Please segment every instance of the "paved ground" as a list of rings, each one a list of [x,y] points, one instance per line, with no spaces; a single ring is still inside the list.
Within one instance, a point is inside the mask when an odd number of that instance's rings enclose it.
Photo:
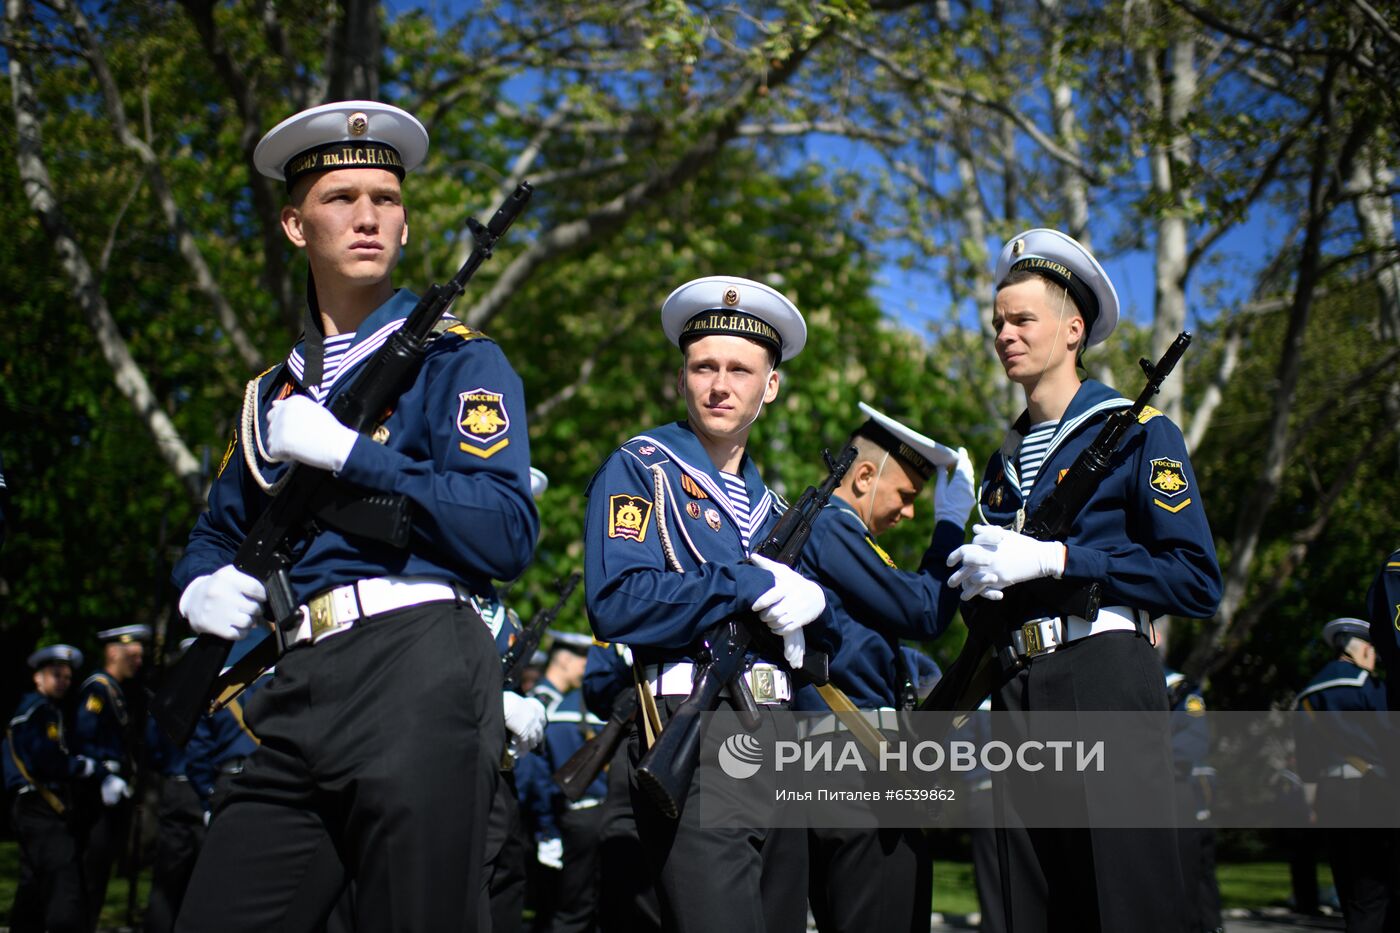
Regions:
[[[1344,925],[1340,917],[1321,916],[1315,917],[1295,914],[1281,908],[1262,910],[1231,910],[1226,912],[1225,933],[1289,933],[1325,930],[1344,930]],[[940,933],[951,931],[977,930],[976,915],[964,916],[934,914],[933,932]]]

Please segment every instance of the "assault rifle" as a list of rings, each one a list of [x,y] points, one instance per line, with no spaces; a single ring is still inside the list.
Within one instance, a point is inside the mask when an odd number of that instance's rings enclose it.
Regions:
[[[559,588],[560,595],[554,606],[538,611],[501,658],[505,690],[518,690],[521,675],[545,634],[574,591],[582,576],[575,571]]]
[[[755,729],[759,723],[757,706],[742,675],[747,652],[752,648],[769,657],[782,657],[782,642],[750,611],[717,625],[703,636],[696,658],[698,671],[692,692],[670,718],[657,741],[639,763],[638,782],[664,814],[676,818],[698,765],[701,740],[702,714],[714,711],[720,703],[720,692],[727,686],[745,724]],[[830,473],[820,487],[808,487],[795,504],[789,508],[755,552],[792,567],[811,534],[813,524],[855,459],[856,449],[848,446],[838,462],[826,451],[822,452]],[[826,655],[808,651],[801,673],[815,684],[827,685]]]
[[[1011,620],[1026,618],[1025,610],[1050,605],[1067,609],[1069,614],[1092,620],[1097,615],[1101,593],[1100,585],[1045,578],[1009,587],[1000,603],[986,600],[964,605],[969,631],[963,649],[918,709],[925,711],[971,712],[994,690],[1003,673],[995,652],[1009,648]],[[1155,365],[1145,358],[1139,361],[1148,382],[1132,405],[1112,413],[1092,443],[1082,451],[1053,490],[1027,518],[1020,532],[1044,542],[1067,538],[1074,521],[1110,471],[1110,461],[1188,347],[1192,335],[1182,331]]]
[[[274,631],[230,670],[223,670],[233,642],[202,634],[171,670],[152,704],[152,715],[174,742],[185,744],[201,715],[221,709],[278,658],[301,619],[288,577],[296,545],[319,532],[318,521],[335,528],[337,518],[356,528],[363,525],[341,505],[345,498],[332,492],[343,485],[326,471],[293,462],[288,468],[284,483],[254,523],[236,553],[232,565],[263,583],[268,595],[267,612]],[[434,335],[433,329],[529,201],[533,188],[523,181],[498,209],[487,226],[470,217],[467,223],[476,243],[462,267],[445,285],[431,285],[403,324],[360,369],[351,385],[333,399],[328,409],[342,423],[361,433],[371,431],[414,381]],[[408,543],[411,515],[403,497],[369,496],[363,509],[349,508],[350,513],[389,514],[383,532],[373,537],[401,547]]]
[[[572,802],[580,799],[602,769],[612,758],[618,746],[626,735],[628,725],[635,717],[638,706],[636,690],[630,688],[621,690],[614,700],[609,719],[601,731],[584,743],[552,776],[566,798]]]

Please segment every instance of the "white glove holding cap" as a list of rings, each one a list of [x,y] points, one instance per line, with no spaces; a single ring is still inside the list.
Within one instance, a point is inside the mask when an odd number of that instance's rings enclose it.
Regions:
[[[804,577],[787,566],[755,553],[750,557],[753,564],[772,573],[775,581],[772,587],[756,599],[751,608],[774,633],[784,637],[798,632],[822,613],[826,605],[825,595],[820,585]]]
[[[266,593],[262,583],[229,564],[210,574],[198,577],[186,587],[179,602],[179,610],[197,634],[206,634],[233,641],[243,638],[260,619],[262,603],[266,600]]]
[[[316,468],[338,473],[344,466],[359,434],[339,421],[329,410],[304,395],[293,395],[272,404],[268,417],[267,452],[275,460],[294,460]]]
[[[537,746],[543,739],[547,718],[545,707],[538,699],[522,696],[511,691],[503,691],[505,726],[512,737],[511,751],[517,758]]]
[[[557,870],[563,870],[563,846],[561,838],[541,839],[537,845],[537,861],[544,866]]]
[[[109,774],[102,781],[100,791],[101,798],[104,805],[110,807],[115,805],[123,798],[131,798],[132,790],[125,780],[119,776]]]
[[[1060,578],[1063,574],[1067,553],[1064,543],[1053,541],[1041,541],[1020,533],[992,525],[974,524],[975,536],[972,543],[963,545],[951,553],[946,566],[959,568],[949,577],[948,584],[956,587],[968,583],[960,597],[965,601],[979,595],[995,600],[1000,598],[1006,587],[1031,580],[1046,577]]]
[[[973,466],[966,448],[959,447],[957,453],[957,462],[949,471],[939,469],[934,493],[935,515],[937,522],[950,521],[964,528],[976,501],[976,490]]]

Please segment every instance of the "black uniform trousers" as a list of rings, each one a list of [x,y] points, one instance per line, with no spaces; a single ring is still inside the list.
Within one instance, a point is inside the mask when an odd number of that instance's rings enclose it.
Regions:
[[[525,844],[513,771],[503,771],[500,775],[490,809],[485,843],[486,861],[484,870],[482,895],[488,902],[492,933],[520,933],[523,929],[523,916],[525,896]]]
[[[1007,933],[1000,866],[997,848],[997,833],[994,828],[993,811],[994,802],[990,779],[986,779],[985,786],[974,786],[967,791],[970,829],[969,834],[973,859],[974,881],[979,901],[980,921],[978,928],[981,933]]]
[[[876,828],[822,827],[808,829],[809,863],[809,905],[820,933],[903,933],[928,933],[931,927],[932,860],[927,839],[920,829],[895,827]]]
[[[994,779],[994,790],[1004,808],[1007,827],[999,830],[1007,848],[1008,929],[1013,933],[1039,933],[1043,931],[1180,933],[1186,929],[1182,906],[1186,897],[1174,828],[1127,829],[1090,826],[1106,803],[1084,786],[1085,776],[1047,771]],[[994,710],[1017,712],[1054,711],[1168,711],[1159,659],[1145,637],[1129,632],[1109,632],[1086,638],[1031,660],[1027,666],[1009,676],[994,696]],[[1140,790],[1143,809],[1171,803],[1173,777],[1167,716],[1163,715],[1160,731],[1139,731],[1131,754],[1117,755],[1115,779],[1129,777]],[[1082,828],[1026,828],[1039,802],[1052,790],[1063,826],[1073,820]],[[1018,742],[1021,736],[999,734],[995,738]]]
[[[629,742],[636,731],[633,724],[619,745],[609,765],[607,795],[602,808],[599,847],[600,873],[598,923],[601,933],[659,933],[661,926],[659,905],[648,868],[645,863],[629,788]]]
[[[204,810],[198,794],[188,780],[180,776],[166,775],[163,780],[159,808],[156,852],[153,866],[151,887],[144,923],[145,933],[165,933],[173,929],[205,835]]]
[[[806,829],[760,827],[720,828],[702,826],[699,814],[700,787],[692,786],[676,821],[664,816],[638,784],[634,773],[643,753],[638,734],[629,739],[629,788],[645,862],[638,869],[650,873],[659,895],[663,928],[670,933],[801,933],[805,930],[807,861]],[[680,706],[684,697],[670,696],[656,699],[664,720]]]
[[[587,933],[596,930],[599,881],[598,845],[603,816],[601,804],[588,807],[564,811],[554,816],[561,838],[563,867],[556,875],[550,917],[537,919],[534,929],[535,933]]]
[[[505,739],[498,654],[487,629],[469,607],[439,601],[380,614],[315,645],[300,645],[278,660],[276,677],[249,702],[244,718],[260,741],[213,820],[177,925],[181,931],[247,931],[311,929],[324,922],[348,881],[354,884],[355,926],[366,931],[444,931],[484,929],[489,922],[480,893],[487,820]]]
[[[1348,933],[1400,933],[1400,851],[1397,847],[1397,830],[1388,827],[1374,829],[1326,828],[1326,849]],[[1378,810],[1380,779],[1368,777],[1358,779],[1324,778],[1318,782],[1316,804],[1319,823],[1334,826],[1350,817]]]
[[[103,906],[113,869],[125,856],[134,806],[131,799],[122,797],[112,806],[103,805],[99,798],[92,804],[96,809],[95,818],[89,828],[83,854],[83,872],[87,903],[91,909],[91,927],[95,929]]]
[[[81,933],[89,928],[90,920],[87,912],[83,882],[81,840],[64,815],[58,814],[36,791],[16,795],[12,807],[12,826],[18,838],[20,859],[18,882],[9,921],[12,933]]]

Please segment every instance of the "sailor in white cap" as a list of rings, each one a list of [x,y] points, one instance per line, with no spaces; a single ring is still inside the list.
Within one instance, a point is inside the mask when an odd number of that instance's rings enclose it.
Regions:
[[[551,777],[605,723],[585,708],[581,689],[587,660],[594,639],[582,633],[551,629],[547,664],[530,695],[544,705],[549,720],[540,749],[522,761],[517,778],[520,782],[521,801],[535,842],[535,860],[553,872],[535,874],[541,883],[554,889],[535,898],[542,916],[537,915],[537,922],[556,930],[586,930],[596,927],[599,878],[598,841],[607,781],[601,773],[576,801],[567,800]]]
[[[961,588],[965,617],[992,616],[999,644],[1010,645],[994,710],[1108,709],[1129,711],[1166,710],[1159,661],[1147,637],[1153,617],[1210,617],[1218,605],[1223,585],[1201,493],[1180,430],[1156,409],[1146,409],[1064,541],[1039,541],[1019,532],[1025,516],[1033,513],[1096,435],[1109,414],[1131,403],[1105,384],[1081,377],[1076,365],[1083,350],[1108,338],[1119,316],[1116,291],[1098,261],[1072,237],[1042,227],[1021,232],[1007,242],[996,263],[995,350],[1008,378],[1023,389],[1027,406],[983,471],[974,540],[950,555],[951,584]],[[1175,913],[1184,897],[1174,831],[1093,829],[1007,829],[1011,868],[1008,922],[1015,928],[1062,916],[1065,929],[1175,930]],[[1147,799],[1172,795],[1169,738],[1164,717],[1161,733],[1141,734],[1142,752],[1126,765]],[[1086,814],[1102,801],[1079,788]],[[1059,779],[1045,774],[1024,777],[1025,785]],[[1043,881],[1025,875],[1026,865],[1036,866]]]
[[[12,930],[86,931],[91,926],[83,883],[79,823],[72,811],[78,785],[96,773],[93,759],[70,753],[60,704],[71,687],[75,667],[82,666],[82,651],[64,643],[38,649],[27,658],[33,673],[34,692],[25,695],[9,721],[0,750],[5,790],[14,795],[10,821],[19,842],[20,870],[9,922]]]
[[[850,436],[858,456],[815,523],[797,568],[827,589],[840,648],[830,659],[830,682],[845,692],[858,708],[877,712],[882,728],[897,729],[895,711],[916,706],[918,685],[899,640],[932,641],[946,629],[958,607],[958,592],[948,586],[947,556],[964,541],[964,530],[975,500],[974,470],[966,449],[952,449],[862,402],[859,407],[866,420]],[[928,883],[933,868],[927,841],[920,828],[824,828],[809,829],[810,905],[820,931],[868,928],[928,929]],[[902,570],[876,541],[885,531],[914,517],[916,500],[930,479],[934,479],[934,532],[917,568]],[[823,713],[829,709],[813,687],[798,693],[796,708]]]
[[[133,758],[139,724],[133,721],[126,691],[142,670],[146,643],[152,639],[152,628],[145,624],[132,624],[103,629],[96,634],[103,647],[102,668],[90,675],[80,687],[75,725],[76,751],[97,761],[104,774],[100,787],[102,807],[88,833],[84,855],[84,872],[88,904],[102,905],[113,865],[125,849],[134,792],[136,763]]]
[[[790,299],[764,283],[731,276],[708,276],[681,285],[663,302],[662,330],[683,351],[676,386],[686,405],[685,419],[641,432],[616,450],[592,479],[585,521],[585,580],[589,615],[596,638],[628,644],[634,653],[646,734],[653,734],[691,692],[698,638],[725,620],[751,609],[785,641],[785,657],[756,660],[745,676],[761,709],[787,707],[793,694],[787,663],[800,666],[804,653],[803,627],[827,613],[822,589],[793,570],[750,553],[776,521],[780,507],[747,450],[751,426],[780,390],[779,364],[798,355],[807,340],[804,319]],[[666,818],[642,792],[631,775],[638,827],[649,868],[657,873],[666,929],[682,930],[760,928],[764,917],[800,918],[804,913],[806,833],[789,829],[728,830],[702,826],[693,788],[676,821]],[[723,873],[704,870],[715,863],[728,866]],[[645,747],[633,747],[635,767]]]
[[[287,182],[281,225],[290,243],[306,255],[309,271],[304,336],[284,361],[248,384],[235,449],[222,467],[174,577],[183,614],[197,634],[237,641],[262,621],[266,584],[233,566],[237,549],[293,462],[337,474],[349,490],[407,498],[413,518],[408,546],[322,527],[296,550],[290,588],[306,619],[269,683],[245,704],[246,722],[262,740],[232,783],[203,849],[182,910],[182,926],[223,928],[236,905],[240,924],[250,929],[290,924],[289,911],[323,906],[298,886],[309,864],[331,849],[353,856],[343,867],[355,887],[356,925],[364,929],[468,927],[477,917],[483,858],[463,859],[462,852],[484,853],[485,823],[505,740],[499,659],[469,597],[490,595],[493,579],[514,579],[529,565],[538,535],[538,516],[530,494],[529,449],[522,383],[496,343],[445,315],[414,379],[375,430],[358,433],[338,421],[328,408],[418,305],[417,295],[395,287],[392,275],[410,235],[404,181],[428,153],[428,135],[416,117],[389,104],[356,99],[317,106],[280,122],[259,143],[253,159],[261,174]]]
[[[1315,812],[1348,930],[1382,930],[1397,909],[1395,881],[1397,874],[1396,831],[1390,822],[1377,822],[1369,829],[1375,813],[1396,813],[1395,776],[1387,766],[1393,758],[1394,731],[1385,721],[1386,687],[1374,676],[1377,657],[1368,621],[1342,616],[1324,624],[1321,636],[1332,657],[1297,696],[1295,704],[1300,713],[1296,724],[1299,773],[1305,782],[1316,783]]]

